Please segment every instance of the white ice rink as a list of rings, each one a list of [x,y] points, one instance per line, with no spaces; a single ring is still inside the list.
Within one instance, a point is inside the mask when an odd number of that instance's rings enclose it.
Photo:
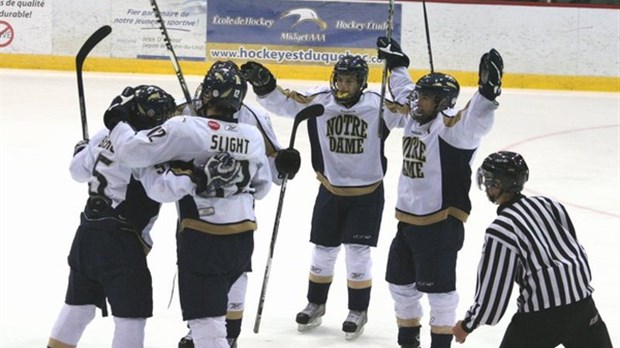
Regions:
[[[82,137],[75,73],[0,69],[0,277],[0,348],[33,348],[45,346],[53,323],[63,303],[68,271],[66,259],[87,193],[87,186],[72,181],[68,168],[74,144]],[[497,150],[511,150],[523,154],[532,172],[525,193],[547,195],[566,204],[588,255],[593,272],[594,299],[611,333],[614,346],[620,347],[620,271],[619,135],[620,96],[616,93],[593,93],[504,89],[493,131],[485,138],[474,162],[475,169],[486,155]],[[342,253],[339,259],[322,326],[311,332],[296,332],[295,314],[304,307],[311,247],[308,241],[312,207],[319,184],[310,166],[309,145],[303,124],[296,143],[302,155],[302,170],[287,189],[260,332],[252,333],[279,193],[278,186],[263,200],[256,203],[259,227],[255,235],[254,272],[250,274],[243,328],[239,343],[240,348],[395,347],[397,331],[392,301],[383,277],[388,247],[396,228],[394,209],[400,157],[400,130],[393,131],[386,146],[389,165],[385,181],[386,202],[379,245],[373,252],[374,283],[368,322],[364,334],[354,342],[345,341],[340,325],[347,315],[346,280]],[[152,234],[156,245],[148,258],[154,285],[154,317],[147,322],[146,348],[173,348],[187,331],[181,317],[176,289],[168,307],[175,271],[175,211],[173,205],[165,205]],[[90,135],[102,127],[102,113],[112,100],[126,85],[157,84],[182,100],[181,90],[171,68],[171,75],[134,75],[85,73],[85,90]],[[477,265],[486,225],[495,217],[495,208],[477,188],[471,188],[473,210],[466,227],[466,238],[458,263],[459,318],[463,316],[473,297]],[[514,299],[500,324],[494,327],[482,327],[469,336],[464,346],[453,342],[453,347],[496,348],[516,307]],[[101,318],[99,313],[82,337],[80,347],[110,347],[114,324],[111,317]],[[287,144],[292,120],[273,116],[272,120],[281,144]],[[279,81],[282,86],[300,90],[328,82],[324,82]],[[431,343],[427,315],[423,320],[422,342],[425,348]],[[465,88],[456,105],[463,107],[475,89]],[[201,77],[187,76],[187,82],[193,92]],[[246,102],[255,103],[254,95],[249,92]]]

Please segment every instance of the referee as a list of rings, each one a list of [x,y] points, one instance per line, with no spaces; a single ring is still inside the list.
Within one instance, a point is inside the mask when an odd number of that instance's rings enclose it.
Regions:
[[[574,227],[564,206],[546,197],[526,197],[521,192],[530,172],[522,156],[514,152],[501,151],[490,155],[485,159],[477,174],[479,188],[486,191],[488,199],[499,206],[497,218],[486,230],[483,252],[478,269],[478,278],[474,304],[468,310],[463,320],[457,322],[453,329],[456,342],[463,343],[468,335],[480,325],[496,325],[505,313],[514,282],[519,285],[518,310],[506,330],[500,348],[552,348],[561,344],[568,348],[612,348],[607,328],[599,314],[591,295],[594,289],[590,286],[591,274],[585,250],[578,241]]]

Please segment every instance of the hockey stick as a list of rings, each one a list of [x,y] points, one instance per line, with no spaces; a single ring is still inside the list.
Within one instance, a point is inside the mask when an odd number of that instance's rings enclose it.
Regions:
[[[258,334],[260,323],[262,318],[262,314],[271,267],[279,226],[280,218],[282,211],[283,201],[286,189],[288,178],[288,173],[282,180],[278,204],[275,219],[267,262],[264,275],[261,293],[259,300],[258,308],[253,331]],[[321,116],[324,112],[324,107],[318,103],[305,108],[296,114],[292,130],[289,146],[289,148],[293,148],[296,136],[297,128],[301,122],[310,118]]]
[[[84,43],[76,56],[76,67],[78,91],[79,103],[81,119],[83,140],[88,140],[89,138],[88,127],[87,122],[84,89],[82,71],[84,62],[91,50],[100,42],[110,34],[112,30],[110,26],[106,25],[100,28],[91,35]]]
[[[425,27],[426,37],[428,50],[430,67],[430,72],[434,74],[434,68],[433,63],[432,52],[431,48],[430,33],[428,24],[428,20],[425,1],[424,0],[422,1],[423,7],[423,11]]]
[[[192,112],[192,114],[196,114],[193,106],[192,99],[182,72],[179,62],[175,53],[172,45],[160,11],[156,2],[156,0],[150,0],[151,5],[154,13],[159,24],[161,33],[164,37],[164,42],[168,51],[170,60],[171,61],[185,98],[188,106]]]
[[[378,134],[379,138],[383,137],[382,136],[383,122],[383,117],[384,113],[385,105],[384,101],[386,92],[387,82],[388,68],[387,59],[385,59],[383,67],[380,100],[379,115],[380,123],[379,121]],[[393,28],[394,4],[394,0],[389,0],[387,27],[386,35],[388,42],[391,40]]]

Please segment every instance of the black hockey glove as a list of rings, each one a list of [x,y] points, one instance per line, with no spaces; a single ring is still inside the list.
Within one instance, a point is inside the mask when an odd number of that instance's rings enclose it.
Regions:
[[[478,82],[480,94],[493,102],[501,93],[501,81],[503,74],[503,60],[499,52],[492,48],[490,51],[481,56],[479,68],[479,80]]]
[[[202,178],[198,184],[196,192],[199,193],[206,192],[208,193],[229,185],[233,182],[241,170],[241,164],[237,161],[228,153],[224,152],[220,152],[209,159],[205,165],[198,172],[198,177]]]
[[[389,39],[385,36],[381,36],[377,38],[378,58],[386,61],[389,70],[399,67],[408,67],[410,63],[408,56],[404,54],[398,42],[392,39],[387,40]]]
[[[258,96],[266,95],[272,91],[276,88],[276,79],[274,76],[266,67],[259,63],[253,61],[249,61],[241,65],[241,72],[246,79],[252,86],[255,93]]]
[[[275,164],[279,174],[279,177],[282,178],[286,175],[288,175],[288,179],[293,179],[300,168],[301,163],[301,159],[300,154],[296,149],[292,148],[282,149],[283,150],[278,151],[275,160]]]
[[[135,90],[131,87],[126,87],[120,95],[114,98],[109,108],[105,111],[104,116],[104,123],[107,129],[112,130],[119,122],[126,121],[129,119],[130,112]]]
[[[89,141],[88,139],[86,139],[78,141],[74,147],[74,151],[73,156],[74,156],[81,151],[85,149],[88,145]]]

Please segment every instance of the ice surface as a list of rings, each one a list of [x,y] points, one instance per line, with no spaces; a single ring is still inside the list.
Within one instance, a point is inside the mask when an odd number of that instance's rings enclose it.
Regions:
[[[4,348],[43,347],[64,300],[68,271],[66,259],[86,196],[86,186],[72,181],[67,170],[74,144],[82,137],[75,74],[71,72],[26,71],[1,69],[0,74],[0,184],[0,346]],[[620,292],[619,125],[620,101],[618,93],[598,93],[516,90],[507,88],[499,98],[500,106],[493,131],[484,139],[474,163],[476,168],[488,153],[503,149],[521,152],[532,170],[525,194],[544,194],[565,203],[589,256],[593,272],[594,299],[611,333],[614,345],[620,347]],[[313,347],[396,347],[397,332],[392,300],[383,279],[388,247],[396,228],[394,210],[400,155],[400,129],[393,132],[385,146],[389,164],[385,182],[386,202],[379,245],[373,252],[374,283],[368,321],[363,336],[352,342],[346,342],[340,327],[347,314],[346,280],[342,253],[339,259],[322,326],[311,332],[296,332],[295,314],[304,307],[310,256],[309,227],[314,199],[319,185],[310,166],[309,143],[302,124],[295,144],[302,154],[302,169],[287,189],[261,326],[259,335],[252,332],[279,194],[278,186],[263,200],[257,202],[259,228],[255,235],[254,272],[250,274],[243,329],[238,345],[244,348]],[[172,348],[187,331],[181,317],[176,288],[168,308],[175,271],[175,206],[165,205],[152,234],[156,245],[148,258],[153,275],[155,314],[147,323],[146,348]],[[466,239],[458,263],[459,318],[463,316],[473,297],[476,272],[485,227],[495,217],[495,208],[478,189],[471,188],[473,211],[466,225]],[[181,99],[182,93],[175,76],[104,74],[85,72],[84,81],[90,135],[103,126],[101,116],[113,97],[126,86],[146,83],[159,85]],[[482,327],[469,336],[463,347],[496,348],[517,304],[512,301],[502,321],[496,327]],[[113,330],[113,319],[97,316],[83,335],[80,347],[110,347]],[[292,120],[273,116],[272,121],[281,144],[287,144]],[[301,90],[328,82],[324,81],[280,81],[281,86]],[[423,320],[422,346],[430,345],[427,315]],[[467,88],[462,91],[458,106],[463,106],[475,90]],[[201,82],[200,76],[187,76],[191,91]],[[249,92],[246,102],[255,103],[255,96]]]

